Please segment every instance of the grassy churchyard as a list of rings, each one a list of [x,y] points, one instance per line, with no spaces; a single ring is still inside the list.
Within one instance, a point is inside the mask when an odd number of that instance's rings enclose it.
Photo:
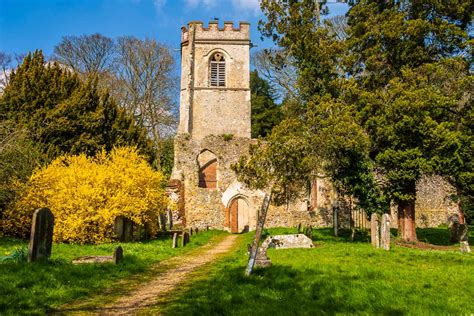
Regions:
[[[348,235],[336,238],[331,236],[331,229],[313,230],[316,247],[312,249],[301,249],[269,250],[268,254],[272,261],[272,268],[257,269],[254,276],[248,279],[243,276],[243,268],[247,262],[246,245],[252,238],[252,234],[241,235],[240,246],[238,251],[188,281],[184,290],[165,299],[160,309],[167,315],[291,315],[352,314],[472,314],[474,310],[474,253],[464,254],[457,251],[439,251],[408,249],[394,246],[389,252],[372,248],[368,236],[359,235],[357,241],[350,243]],[[443,245],[449,236],[447,228],[418,230],[420,239]],[[295,233],[292,229],[269,229],[270,234]],[[471,244],[474,236],[471,229]]]
[[[240,235],[234,249],[220,259],[193,272],[175,289],[159,299],[157,305],[147,308],[142,312],[154,314],[159,311],[166,315],[309,315],[329,313],[410,314],[470,314],[474,312],[474,255],[451,251],[409,249],[393,245],[390,251],[372,248],[367,234],[363,232],[358,233],[354,242],[349,241],[349,234],[333,237],[330,229],[314,229],[313,236],[316,247],[312,249],[269,250],[268,254],[272,261],[272,267],[264,269],[257,269],[252,277],[247,278],[242,275],[248,258],[246,245],[252,241],[253,233]],[[109,264],[71,265],[70,260],[81,255],[109,255],[118,244],[107,244],[96,246],[85,246],[62,244],[54,244],[51,261],[32,264],[8,262],[0,264],[0,307],[2,314],[33,313],[41,314],[53,311],[74,311],[77,306],[102,306],[129,292],[160,271],[152,266],[162,260],[192,252],[199,256],[200,247],[211,240],[222,239],[227,233],[208,231],[193,236],[189,245],[184,248],[171,249],[171,239],[163,239],[140,243],[121,243],[124,250],[124,260],[119,265]],[[445,246],[450,235],[447,228],[418,230],[419,240]],[[0,239],[0,250],[2,255],[10,253],[17,247],[26,246],[24,242],[11,239]],[[295,229],[267,229],[266,234],[295,233]],[[471,227],[471,245],[474,240]]]
[[[135,286],[150,276],[152,266],[166,259],[189,252],[209,242],[212,237],[217,237],[225,233],[213,231],[205,231],[194,236],[186,247],[171,248],[171,240],[167,238],[144,242],[120,243],[124,250],[124,260],[118,264],[95,264],[73,265],[70,261],[78,257],[88,255],[111,255],[118,243],[94,245],[53,244],[51,260],[47,262],[36,262],[32,264],[24,262],[16,263],[7,261],[0,264],[0,314],[15,314],[19,312],[23,314],[36,313],[42,314],[60,307],[64,304],[87,297],[93,298],[94,304],[101,304],[111,297]],[[0,256],[11,254],[16,248],[27,247],[27,243],[19,240],[4,238],[0,240]],[[110,291],[109,295],[103,295],[106,288]]]

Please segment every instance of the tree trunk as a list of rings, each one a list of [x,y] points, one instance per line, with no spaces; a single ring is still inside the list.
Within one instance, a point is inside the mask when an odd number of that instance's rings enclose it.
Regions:
[[[415,213],[415,201],[405,202],[398,202],[398,236],[404,241],[409,242],[413,242],[417,240],[416,234]]]
[[[459,224],[466,224],[463,208],[462,210],[462,203],[460,198],[458,194],[458,203],[457,201],[458,212]]]

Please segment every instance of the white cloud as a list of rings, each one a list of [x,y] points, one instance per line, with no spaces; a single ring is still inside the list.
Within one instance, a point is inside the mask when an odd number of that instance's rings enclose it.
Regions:
[[[161,11],[164,6],[165,6],[166,2],[166,0],[154,0],[153,3],[157,11]]]
[[[236,10],[241,11],[250,11],[254,13],[254,14],[258,14],[260,11],[260,5],[259,0],[232,0],[232,2]]]
[[[195,8],[201,5],[208,7],[212,7],[216,5],[217,1],[218,0],[186,0],[185,2],[187,7],[190,8]]]

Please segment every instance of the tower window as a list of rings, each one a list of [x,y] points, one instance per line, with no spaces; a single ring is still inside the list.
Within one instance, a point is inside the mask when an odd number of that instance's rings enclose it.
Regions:
[[[217,87],[225,87],[225,61],[224,56],[220,53],[216,53],[212,55],[212,56],[210,64],[210,86]]]

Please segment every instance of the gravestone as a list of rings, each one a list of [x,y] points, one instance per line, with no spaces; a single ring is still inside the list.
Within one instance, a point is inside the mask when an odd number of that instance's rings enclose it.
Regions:
[[[173,226],[173,219],[172,214],[173,216],[171,209],[168,209],[167,214],[168,212],[168,220],[169,230],[172,230]]]
[[[198,234],[199,230],[198,228],[195,228],[195,234]]]
[[[279,249],[303,248],[313,248],[314,246],[312,240],[303,234],[291,234],[287,235],[280,235],[268,236],[263,243],[265,245],[272,248]]]
[[[38,260],[50,258],[52,246],[52,241],[54,226],[54,216],[51,211],[47,208],[36,209],[33,216],[30,240],[29,245],[28,262],[33,262]]]
[[[181,242],[183,248],[184,247],[189,243],[189,233],[187,231],[183,231],[182,236],[182,238]]]
[[[380,243],[380,247],[386,250],[390,250],[390,226],[391,218],[389,214],[383,214],[382,217],[381,223],[381,227],[380,231],[381,231]]]
[[[459,234],[460,246],[461,252],[471,252],[471,250],[468,241],[469,236],[468,233],[468,228],[467,224],[459,224]]]
[[[376,248],[380,248],[380,218],[379,214],[375,213],[372,213],[371,218],[371,242],[373,247]]]
[[[338,230],[339,226],[338,217],[338,209],[337,205],[334,205],[333,208],[333,222],[334,236],[338,237]]]
[[[115,218],[114,228],[117,238],[120,242],[129,242],[133,241],[133,221],[123,216],[119,216]]]
[[[123,258],[123,248],[119,245],[114,251],[113,255],[109,256],[82,256],[72,260],[72,263],[77,265],[78,264],[96,264],[111,263],[118,264]]]
[[[190,228],[190,236],[194,235],[193,234],[193,228]]]
[[[455,243],[460,241],[460,227],[459,218],[457,214],[450,216],[448,219],[450,231],[450,242]]]
[[[178,233],[174,233],[173,235],[172,244],[172,248],[177,248],[178,246]]]
[[[113,260],[115,264],[119,263],[123,258],[123,248],[120,246],[116,248],[113,255]]]

